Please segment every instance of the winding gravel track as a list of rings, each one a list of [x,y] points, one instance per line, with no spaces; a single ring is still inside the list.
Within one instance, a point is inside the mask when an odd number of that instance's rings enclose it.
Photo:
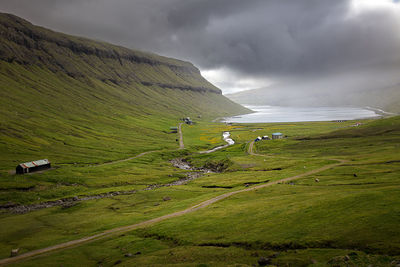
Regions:
[[[99,164],[95,165],[91,165],[91,167],[96,167],[108,165],[124,162],[129,161],[133,159],[135,159],[151,153],[157,152],[155,149],[154,151],[150,151],[144,152],[132,157],[120,160],[113,161]]]
[[[74,240],[48,247],[32,251],[13,257],[2,259],[0,261],[0,266],[4,266],[13,263],[52,252],[77,246],[96,240],[109,237],[152,225],[159,222],[172,218],[181,216],[209,206],[212,204],[237,194],[251,191],[294,180],[330,169],[344,164],[347,161],[338,159],[331,159],[333,160],[340,161],[338,163],[330,164],[317,169],[313,170],[294,176],[289,177],[275,181],[239,190],[226,193],[202,202],[186,209],[149,220],[138,223],[132,225],[124,226],[112,229],[90,236]],[[104,165],[127,161],[153,152],[155,151],[148,151],[127,159],[101,164]],[[182,123],[179,123],[179,137],[180,149],[184,149],[184,146],[181,127]],[[264,155],[254,153],[254,140],[249,145],[248,152],[250,155],[261,156],[266,156]]]
[[[91,165],[91,167],[96,167],[108,165],[124,162],[132,160],[143,156],[152,153],[157,152],[157,150],[152,150],[154,151],[149,151],[141,153],[135,156],[124,159],[113,161],[108,162],[94,165]],[[183,136],[181,128],[181,125],[184,123],[180,123],[178,128],[179,130],[179,149],[184,149]]]
[[[157,152],[157,150],[153,150],[155,151],[150,151],[144,152],[132,157],[120,160],[113,161],[99,164],[95,165],[92,165],[92,167],[96,167],[108,165],[124,162],[129,161],[133,159],[135,159],[151,153]],[[181,127],[183,123],[180,123],[178,128],[179,130],[179,149],[184,149],[183,136]]]
[[[181,216],[198,210],[207,207],[212,204],[237,194],[251,191],[294,180],[310,175],[318,173],[341,165],[347,161],[338,159],[339,163],[330,164],[317,169],[313,170],[294,176],[289,177],[275,181],[239,190],[226,193],[202,202],[198,204],[181,211],[176,212],[156,218],[131,225],[116,228],[105,231],[101,233],[75,240],[32,251],[13,257],[0,260],[0,265],[2,266],[20,261],[26,259],[48,253],[84,244],[96,240],[131,231],[135,229],[146,227],[168,219]]]
[[[60,200],[48,201],[31,205],[21,205],[14,207],[4,208],[6,207],[0,207],[0,210],[6,210],[13,211],[16,213],[24,213],[44,208],[48,208],[56,206],[61,206],[65,204],[72,203],[68,198],[68,203],[64,203],[64,201],[59,199]],[[124,195],[137,192],[134,189],[133,191],[123,192],[111,192],[95,195],[89,195],[81,196],[80,201],[84,201],[101,198],[112,197],[116,194],[117,195]],[[141,153],[137,155],[128,158],[104,163],[88,165],[91,167],[98,167],[103,166],[125,162],[138,158],[151,153],[158,152],[158,150],[152,150],[154,151],[149,151]],[[157,188],[166,186],[179,185],[188,181],[185,179],[168,184],[161,185],[155,186],[150,186],[144,190],[149,190]],[[180,146],[177,150],[184,149],[183,139],[183,135],[181,129],[182,122],[179,125],[179,130]],[[15,171],[10,171],[9,174],[15,174]]]
[[[254,145],[255,141],[252,141],[249,145],[248,150],[248,154],[253,155],[259,156],[257,155],[259,154],[254,153]]]
[[[274,157],[270,155],[260,154],[256,153],[255,150],[254,146],[255,142],[254,140],[250,142],[249,145],[248,150],[248,154],[255,156],[268,157]],[[279,158],[282,158],[280,155]]]
[[[179,130],[179,149],[183,149],[185,148],[184,145],[183,140],[183,136],[181,127],[183,123],[180,123],[178,128]]]

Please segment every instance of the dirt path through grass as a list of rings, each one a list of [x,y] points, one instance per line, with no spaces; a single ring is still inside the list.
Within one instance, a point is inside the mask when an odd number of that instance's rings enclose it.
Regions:
[[[183,136],[181,127],[183,123],[180,123],[178,128],[179,130],[179,149],[184,149]]]
[[[252,141],[251,141],[248,148],[248,154],[252,155],[256,155],[256,156],[259,154],[254,153],[254,143],[256,142]]]
[[[0,210],[6,210],[10,211],[14,213],[21,213],[21,214],[40,209],[53,207],[58,206],[72,205],[76,202],[87,201],[87,200],[98,199],[116,196],[117,195],[125,195],[132,194],[137,192],[137,190],[128,191],[108,192],[100,194],[92,195],[84,195],[50,201],[43,202],[30,205],[16,205],[4,207],[0,207]],[[135,156],[124,159],[93,165],[88,165],[91,167],[97,167],[120,163],[132,160],[143,156],[151,153],[158,152],[157,150],[154,150],[141,153]],[[148,187],[142,190],[151,190],[162,187],[174,186],[175,185],[180,185],[190,180],[194,177],[198,178],[192,175],[192,177],[187,178],[178,180],[174,182],[168,184],[154,185]],[[180,147],[177,149],[184,149],[183,138],[181,127],[182,123],[180,123],[179,125]]]
[[[93,165],[90,166],[92,167],[97,167],[114,164],[128,161],[138,158],[151,153],[157,152],[157,150],[153,150],[155,151],[150,151],[144,152],[132,157],[120,160],[112,161],[104,163]],[[179,149],[184,149],[183,136],[181,128],[181,125],[184,123],[180,123],[178,128],[179,130]]]
[[[275,155],[259,154],[255,152],[255,147],[254,149],[255,142],[254,140],[250,142],[248,148],[248,154],[250,155],[264,157],[270,158],[272,157],[286,159],[291,159],[291,157],[283,156],[279,155]],[[304,156],[303,159],[306,159]],[[338,159],[334,159],[332,160],[336,160]]]
[[[108,165],[124,162],[129,161],[133,159],[135,159],[151,153],[157,152],[155,149],[154,151],[150,151],[144,152],[132,157],[120,160],[112,161],[95,165],[91,165],[91,167],[98,167]]]
[[[347,161],[338,159],[339,163],[330,164],[314,170],[290,177],[244,189],[226,193],[202,202],[198,204],[181,211],[176,212],[135,224],[112,229],[90,236],[44,248],[32,251],[13,257],[0,260],[0,264],[2,266],[47,253],[80,245],[96,240],[131,231],[140,228],[149,226],[158,222],[160,222],[170,218],[181,216],[185,214],[193,212],[206,207],[212,204],[237,194],[251,191],[274,185],[298,179],[303,177],[321,172],[341,165]]]
[[[259,154],[255,153],[254,148],[255,141],[254,140],[250,142],[249,145],[248,150],[248,154],[255,156],[270,157],[269,155]]]

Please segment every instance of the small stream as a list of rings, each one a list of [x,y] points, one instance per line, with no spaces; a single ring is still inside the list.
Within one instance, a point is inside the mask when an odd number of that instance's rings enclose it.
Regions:
[[[234,141],[231,137],[230,139],[230,132],[223,132],[223,140],[228,143],[225,145],[219,146],[214,148],[210,150],[205,151],[201,151],[198,153],[203,154],[208,154],[216,151],[227,147],[236,143]]]
[[[22,214],[37,210],[59,206],[64,208],[68,208],[73,206],[80,202],[105,198],[109,198],[121,195],[127,195],[134,194],[142,190],[144,191],[157,189],[157,188],[183,185],[208,173],[213,173],[212,170],[204,168],[197,168],[192,166],[187,162],[180,158],[178,158],[170,161],[172,165],[179,169],[191,171],[186,173],[184,178],[175,181],[167,184],[154,184],[140,190],[120,191],[116,191],[92,195],[83,195],[56,200],[24,205],[21,204],[11,203],[0,205],[0,211],[7,211],[13,213]],[[223,132],[223,140],[228,144],[217,147],[207,151],[203,151],[198,153],[211,153],[234,144],[234,140],[230,138],[230,132]],[[145,154],[143,153],[139,155]]]
[[[120,195],[126,195],[135,194],[138,190],[131,190],[129,191],[115,191],[98,194],[92,195],[84,195],[65,198],[37,203],[24,205],[10,202],[2,205],[0,205],[0,211],[6,211],[17,214],[22,214],[37,210],[59,206],[64,208],[68,208],[73,206],[80,202],[91,200],[95,200],[105,198],[109,198]]]
[[[188,170],[192,171],[185,174],[187,176],[184,178],[176,181],[170,184],[173,185],[181,185],[198,178],[208,173],[213,173],[213,171],[209,169],[203,168],[197,168],[192,166],[187,162],[182,159],[178,158],[179,159],[174,159],[171,161],[172,165],[183,170]]]
[[[188,182],[198,178],[202,176],[207,173],[211,173],[214,171],[204,168],[197,168],[190,166],[187,162],[180,158],[171,160],[172,165],[183,170],[189,170],[192,172],[185,173],[185,177],[167,184],[154,184],[140,190],[120,191],[115,191],[104,193],[92,195],[84,195],[66,198],[38,203],[24,205],[20,204],[12,203],[11,202],[6,204],[0,205],[0,211],[4,211],[13,213],[18,214],[22,214],[30,212],[37,210],[59,206],[66,208],[72,207],[80,202],[99,199],[115,197],[121,195],[128,195],[137,193],[139,191],[145,191],[157,189],[157,188],[174,186],[186,184]]]

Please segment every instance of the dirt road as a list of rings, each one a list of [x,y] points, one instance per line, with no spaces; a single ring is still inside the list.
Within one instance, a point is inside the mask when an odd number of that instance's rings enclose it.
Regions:
[[[178,128],[179,130],[179,149],[184,149],[183,136],[181,127],[183,123],[180,123]]]
[[[136,189],[131,191],[112,192],[95,195],[90,195],[75,197],[76,199],[72,198],[50,201],[43,202],[30,205],[19,205],[7,207],[0,207],[0,210],[6,210],[10,211],[14,213],[24,213],[40,209],[53,207],[56,206],[62,206],[72,204],[76,202],[86,201],[88,200],[112,197],[116,195],[124,195],[129,194],[136,193]],[[152,153],[157,152],[157,150],[140,153],[135,156],[124,159],[98,164],[88,165],[91,167],[97,167],[115,164],[132,160],[143,156]],[[159,185],[153,185],[146,188],[143,190],[151,190],[156,188],[163,187],[178,185],[183,184],[191,179],[182,179],[172,183]],[[180,145],[179,149],[184,149],[181,127],[182,123],[179,124]],[[14,172],[15,175],[15,169]]]
[[[248,150],[248,154],[256,156],[268,157],[272,157],[269,155],[261,154],[257,154],[255,151],[254,144],[255,146],[255,142],[254,140],[250,142],[249,145]],[[278,157],[282,158],[281,156]]]
[[[256,141],[251,141],[248,148],[248,154],[253,155],[259,155],[255,153],[254,152],[254,142]]]
[[[157,150],[153,150],[155,151],[149,151],[141,153],[135,156],[124,159],[113,161],[108,162],[99,164],[95,164],[89,166],[91,167],[97,167],[114,164],[128,161],[138,158],[151,153],[157,152]],[[184,123],[180,123],[178,128],[179,130],[179,149],[184,149],[183,136],[181,128],[181,125]]]
[[[0,260],[0,265],[2,266],[19,261],[51,252],[76,246],[80,245],[103,238],[110,237],[117,234],[121,234],[132,230],[145,227],[167,219],[176,217],[202,209],[216,202],[237,194],[255,190],[274,185],[298,179],[310,175],[314,174],[336,167],[345,163],[345,160],[337,160],[339,163],[330,164],[320,168],[294,176],[263,184],[248,188],[226,193],[200,203],[184,210],[165,215],[160,217],[149,220],[131,225],[111,229],[98,234],[75,240],[59,244],[45,248],[32,251],[11,258],[7,258]]]
[[[132,157],[124,159],[108,162],[94,165],[89,166],[92,167],[96,167],[108,165],[124,162],[129,161],[133,159],[135,159],[151,153],[158,152],[156,151],[146,151],[148,152],[144,152]]]

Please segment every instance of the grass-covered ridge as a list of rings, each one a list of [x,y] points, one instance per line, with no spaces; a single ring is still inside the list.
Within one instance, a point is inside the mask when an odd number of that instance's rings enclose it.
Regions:
[[[24,20],[10,14],[0,14],[0,124],[0,167],[3,171],[12,169],[20,162],[43,158],[48,158],[55,163],[94,163],[126,158],[145,151],[176,148],[176,135],[168,134],[170,126],[176,126],[179,118],[189,116],[196,118],[201,115],[203,119],[246,112],[247,110],[222,96],[219,90],[203,78],[198,70],[190,63],[147,53],[139,52],[108,44],[54,32],[31,24]]]
[[[209,91],[221,94],[220,90],[205,80],[200,74],[199,70],[190,63],[149,53],[137,51],[114,45],[59,33],[34,25],[14,15],[1,13],[0,18],[0,59],[10,63],[15,62],[27,67],[36,66],[48,69],[55,73],[61,73],[90,84],[92,78],[113,84],[142,84],[146,86],[159,86],[165,88],[178,88],[184,90]]]

